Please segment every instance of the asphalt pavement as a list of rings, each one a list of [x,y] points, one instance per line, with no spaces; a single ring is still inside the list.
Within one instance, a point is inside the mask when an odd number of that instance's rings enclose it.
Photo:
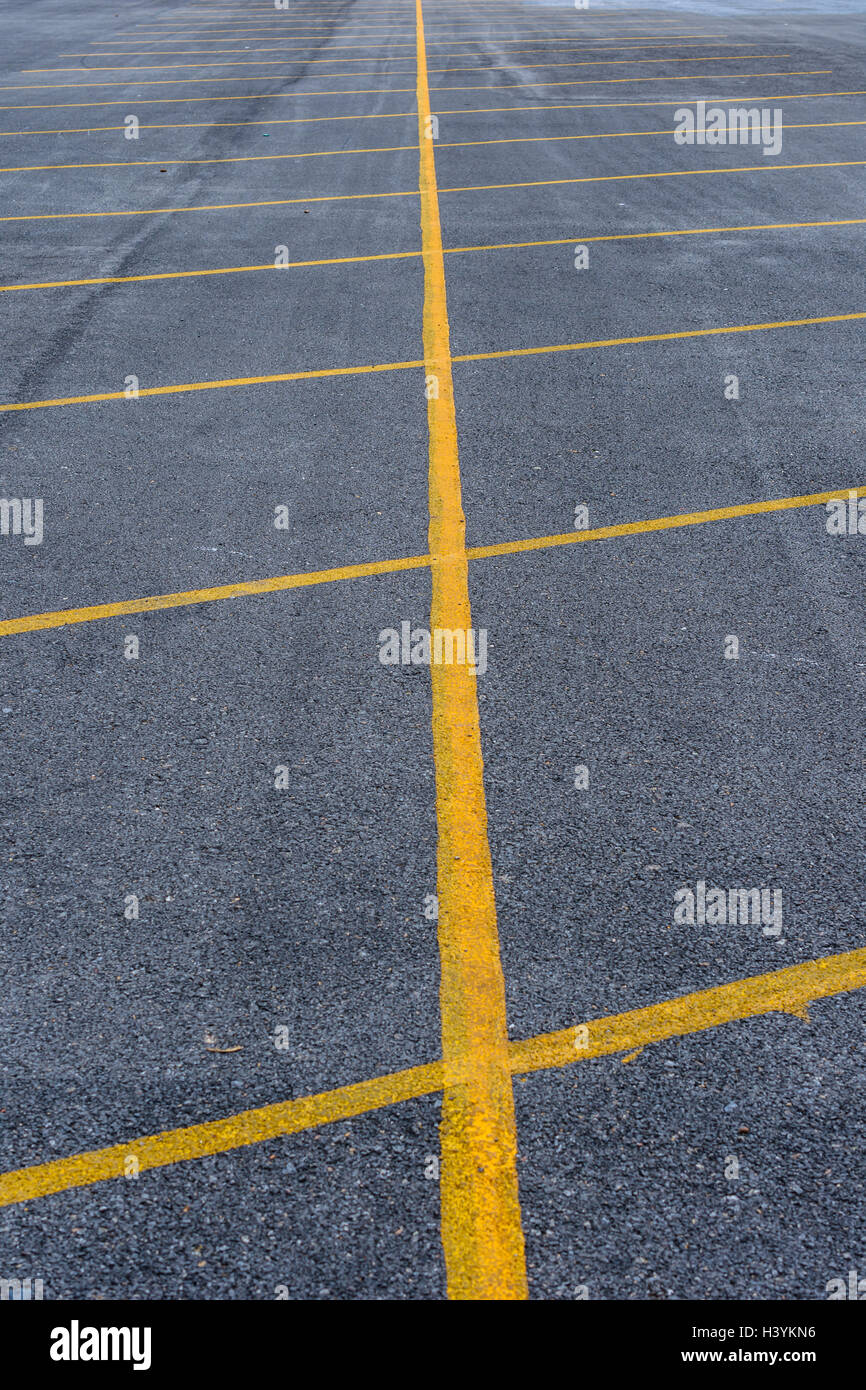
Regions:
[[[866,494],[863,449],[864,28],[855,8],[515,4],[423,0],[421,41],[411,0],[105,4],[2,0],[0,362],[0,797],[2,1007],[0,1011],[0,1280],[43,1279],[46,1298],[264,1299],[826,1299],[828,1281],[866,1267],[864,1193],[863,616],[865,545],[849,490]],[[437,447],[459,464],[473,630],[487,634],[486,669],[434,709],[430,665],[381,661],[382,632],[431,628],[431,581],[451,563],[429,530]],[[503,1248],[439,1150],[443,1102],[506,1071],[508,1096],[494,1119],[516,1137],[514,1162],[501,1147]],[[466,899],[466,948],[453,952],[449,895],[476,823],[443,754],[478,712],[499,960],[488,970]],[[676,143],[677,111],[699,104],[779,112],[781,145]],[[492,1008],[493,1033],[457,1064],[442,1031],[454,978],[472,1007]],[[728,889],[765,890],[764,915],[730,921]],[[456,444],[430,398],[453,371]],[[458,1138],[477,1167],[487,1112]],[[723,912],[698,913],[698,896],[723,888]]]

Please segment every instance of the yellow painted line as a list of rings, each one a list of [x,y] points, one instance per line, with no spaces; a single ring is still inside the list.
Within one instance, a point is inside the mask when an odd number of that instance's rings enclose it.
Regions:
[[[696,98],[656,99],[643,101],[524,104],[517,106],[474,108],[436,109],[436,115],[463,115],[510,111],[601,109],[607,107],[625,107],[693,105],[700,100],[737,102],[761,100],[788,100],[824,97],[844,97],[863,94],[862,90],[837,92],[793,94],[765,93],[759,97],[741,94],[725,97],[717,96]],[[295,98],[299,95],[323,95],[319,94],[278,93],[248,93],[236,96],[215,96],[135,98],[137,107],[148,104],[178,104],[248,101]],[[114,105],[129,106],[129,98],[98,101],[0,105],[0,110],[16,111],[105,107]],[[398,114],[415,115],[413,111],[405,113],[355,113],[317,117],[293,118],[296,122],[315,120],[354,120],[377,119]],[[412,89],[372,89],[375,94],[404,94]],[[771,73],[767,74],[735,74],[736,77],[804,75],[795,73]],[[498,91],[497,86],[463,89]],[[146,125],[142,128],[184,128],[174,125],[163,127]],[[341,91],[337,95],[360,94],[356,92]],[[451,87],[436,90],[459,90]],[[536,86],[545,84],[530,83],[525,85]],[[367,93],[367,89],[361,89],[361,94]]]
[[[7,1206],[125,1176],[125,1160],[135,1155],[142,1172],[263,1142],[436,1093],[444,1087],[443,1062],[434,1062],[309,1097],[268,1105],[219,1120],[132,1139],[125,1143],[0,1174],[0,1206]],[[656,1005],[598,1019],[574,1027],[509,1043],[509,1067],[514,1076],[570,1065],[774,1013],[787,1014],[803,1020],[810,1004],[863,988],[866,983],[866,950],[858,949],[671,999]]]
[[[11,221],[53,220],[75,218],[118,217],[131,216],[149,216],[159,213],[190,213],[277,206],[304,203],[344,201],[396,197],[418,197],[417,190],[400,190],[392,192],[380,192],[334,195],[319,195],[308,197],[208,205],[194,205],[187,207],[171,207],[100,212],[45,213],[39,214],[7,215],[0,217],[0,222]]]
[[[721,335],[731,333],[743,333],[858,320],[866,318],[866,311],[846,314],[700,329],[553,345],[468,354],[455,355],[452,361],[461,362],[491,360],[628,345]]]
[[[707,227],[618,234],[596,234],[588,236],[577,234],[569,238],[446,248],[446,254],[462,254],[479,251],[509,250],[558,245],[569,245],[581,243],[670,237],[751,231],[776,230],[858,225],[866,222],[866,218],[845,219],[769,224],[747,224],[718,227]],[[18,288],[14,286],[2,288]]]
[[[285,153],[269,153],[256,156],[239,156],[196,158],[176,158],[0,167],[0,174],[27,172],[116,167],[133,169],[139,167],[177,165],[190,165],[351,156],[414,150],[415,146],[400,145],[387,147],[367,147]],[[551,144],[566,141],[579,141],[615,138],[633,138],[669,136],[675,133],[671,127],[661,130],[634,130],[622,132],[600,132],[576,135],[525,137],[510,137],[470,141],[437,141],[437,149],[455,149],[479,146],[533,143]],[[865,125],[866,120],[782,124],[779,128],[783,130],[829,128]]]
[[[578,60],[567,62],[545,63],[535,63],[528,65],[536,69],[540,68],[687,62],[712,62],[738,59],[745,61],[778,57],[788,57],[793,55],[783,52],[772,53],[724,54],[710,57],[652,58]],[[208,68],[231,66],[293,66],[300,63],[307,67],[309,60],[294,60],[282,58],[267,60],[260,59],[233,61],[229,63],[203,64],[140,65],[126,68],[116,66],[91,68],[25,69],[23,73],[125,71]],[[480,60],[468,67],[452,68],[428,68],[428,74],[458,71],[496,71],[511,70],[514,64],[488,65]],[[371,74],[331,73],[320,75],[328,78],[355,75],[377,75],[378,69]],[[317,62],[337,62],[354,61],[344,59],[321,59]],[[402,71],[382,75],[409,75]],[[387,61],[407,60],[401,58]]]
[[[320,117],[282,118],[221,122],[211,121],[180,123],[162,123],[140,124],[141,130],[230,128],[248,126],[265,126],[270,127],[288,124],[304,124],[352,120],[351,121],[393,119],[417,115],[413,111],[367,113],[360,115],[351,114]],[[0,136],[65,135],[76,133],[103,133],[125,130],[124,125],[102,126],[25,131],[0,131]],[[18,107],[0,108],[22,110],[43,108]],[[122,104],[115,101],[96,105]],[[192,100],[209,100],[209,98],[196,98]]]
[[[286,205],[304,203],[346,201],[381,198],[418,197],[418,190],[398,190],[389,192],[329,195],[240,203],[86,212],[70,212],[8,215],[0,216],[0,222],[86,218],[148,216],[156,214],[205,212]],[[486,185],[458,186],[438,189],[439,194],[502,190],[507,189],[624,180],[733,174],[743,172],[775,173],[792,170],[859,166],[866,163],[866,159],[785,165],[765,165],[596,176],[587,176],[565,179],[525,181]]]
[[[209,83],[239,83],[251,80],[271,81],[280,77],[276,74],[263,74],[259,79],[253,73],[237,76],[202,77],[170,79],[140,79],[105,82],[67,82],[56,84],[20,84],[0,86],[1,92],[60,90],[66,89],[83,90],[93,88],[140,87],[158,85],[183,85]],[[409,87],[398,89],[384,88],[352,90],[344,93],[344,89],[320,89],[289,94],[298,97],[329,95],[382,93],[390,91],[407,92],[413,90]],[[322,78],[357,77],[369,74],[354,72],[348,73],[318,74]],[[136,99],[132,97],[127,98],[128,102]],[[389,75],[377,73],[373,75]]]
[[[203,589],[47,612],[0,621],[0,637],[138,613],[274,592],[427,567],[430,562],[429,554],[351,565],[324,571],[316,571],[218,586]],[[597,540],[603,540],[823,504],[831,500],[845,500],[851,492],[866,497],[866,485],[814,494],[762,501],[605,527],[467,548],[468,560],[484,559]]]
[[[859,497],[866,496],[866,485],[859,487],[750,503],[586,530],[481,546],[470,547],[467,552],[470,559],[475,560],[522,553],[591,541],[611,539],[732,519],[824,504],[832,500],[845,500],[852,491]]]
[[[846,97],[866,94],[865,90],[850,92],[778,94],[724,98],[681,98],[670,100],[541,104],[525,104],[503,107],[439,109],[436,114],[458,116],[504,112],[544,112],[564,110],[613,109],[694,105],[700,100],[748,102],[759,100],[787,101]],[[414,111],[369,113],[222,122],[154,123],[140,125],[142,130],[218,128],[227,128],[249,126],[322,123],[337,121],[352,121],[394,119],[417,115]],[[124,125],[25,131],[0,131],[0,136],[63,135],[78,133],[99,133],[123,130]],[[235,101],[243,98],[202,98],[182,98],[182,101]],[[0,107],[5,110],[55,109],[53,106]],[[283,94],[264,94],[249,99],[267,99]],[[99,102],[95,106],[129,104],[125,102]],[[70,103],[59,105],[86,106],[91,103]],[[158,104],[163,99],[145,104]]]
[[[507,1300],[528,1298],[516,1168],[517,1141],[491,859],[488,837],[476,678],[468,664],[431,664],[432,722],[436,784],[438,932],[441,967],[440,999],[443,1060],[447,1079],[442,1102],[440,1187],[441,1219],[449,1298],[468,1300]],[[433,142],[427,128],[431,113],[421,0],[416,0],[421,231],[424,265],[423,335],[426,379],[437,383],[427,402],[429,442],[429,542],[432,589],[430,628],[472,628],[444,269]]]
[[[307,45],[295,46],[282,43],[271,43],[262,47],[252,48],[247,45],[237,48],[162,50],[112,50],[62,54],[58,56],[95,57],[164,56],[219,55],[227,53],[287,51],[304,54],[318,52],[318,48]],[[596,40],[588,39],[583,41],[544,39],[530,41],[532,48],[581,49],[588,51],[609,48],[622,48],[627,45],[621,40],[612,45],[605,38]],[[628,46],[648,48],[687,47],[698,48],[705,44],[670,43],[654,38]],[[329,52],[343,52],[348,49],[360,49],[375,53],[381,53],[381,44],[344,44],[329,46]],[[477,40],[441,40],[437,48],[450,44],[475,46]],[[415,43],[388,44],[389,49],[409,49],[414,56]],[[507,48],[512,44],[527,44],[525,39],[501,40],[497,47]],[[757,44],[736,42],[728,46],[753,48]],[[686,35],[685,38],[703,38],[709,43],[708,36]],[[365,61],[361,58],[344,61]],[[435,57],[450,56],[436,53]],[[512,51],[525,52],[527,48]]]
[[[260,1107],[228,1118],[167,1131],[97,1150],[0,1175],[0,1207],[124,1176],[128,1158],[136,1158],[141,1172],[260,1143],[439,1091],[442,1084],[442,1063],[435,1062],[309,1097]]]
[[[164,39],[174,39],[201,42],[225,42],[236,38],[255,37],[269,38],[281,32],[293,38],[327,39],[331,26],[306,24],[306,28],[317,32],[297,33],[289,23],[281,23],[276,28],[257,25],[254,29],[238,29],[233,26],[220,26],[213,29],[189,31],[184,25],[181,32],[168,29],[143,30],[137,33],[129,31],[108,42],[115,43]],[[464,41],[526,39],[539,38],[562,39],[568,36],[560,32],[532,29],[516,34],[510,29],[500,31],[490,30],[474,34],[464,34]],[[411,33],[409,28],[395,29],[382,26],[360,26],[356,32],[380,41],[403,37]],[[432,41],[453,41],[454,29],[442,25],[432,36]],[[637,35],[633,37],[666,38],[671,31],[661,34]],[[710,37],[702,33],[699,37]]]
[[[263,74],[260,80],[253,75],[233,77],[158,79],[112,82],[43,84],[20,84],[0,86],[2,92],[26,91],[102,89],[108,87],[137,87],[160,85],[183,85],[207,83],[234,83],[255,80],[270,81],[274,75]],[[535,81],[497,84],[447,85],[440,84],[431,88],[432,92],[448,91],[499,90],[529,87],[555,87],[581,85],[609,85],[623,83],[668,82],[693,80],[706,74],[689,74],[646,77],[595,78],[550,82]],[[331,96],[409,92],[411,88],[379,88],[375,89],[319,89],[282,94],[300,99],[316,96]],[[801,75],[827,75],[833,69],[813,70],[787,70],[779,72],[713,74],[713,78],[740,78]],[[320,77],[354,77],[366,75],[362,73],[320,74]],[[136,99],[129,96],[127,103]]]
[[[12,166],[0,168],[0,174],[23,172],[116,167],[132,169],[145,166],[190,165],[247,162],[258,162],[271,160],[306,159],[317,157],[332,157],[415,150],[415,146],[399,146],[363,148],[284,153],[270,153],[257,156],[230,156],[226,157],[154,159],[28,166]]]
[[[866,312],[854,312],[845,314],[790,320],[669,332],[628,337],[454,355],[448,360],[455,362],[486,361],[673,340],[853,321],[866,318]],[[139,388],[138,398],[311,379],[369,374],[414,369],[425,365],[423,360],[320,369]],[[129,401],[124,392],[105,392],[71,397],[16,403],[0,404],[0,413],[114,401]]]
[[[444,248],[444,254],[465,254],[475,252],[522,249],[593,242],[614,241],[753,231],[802,229],[859,225],[866,223],[866,218],[843,219],[771,224],[751,224],[720,227],[709,227],[617,234],[576,235],[569,238]],[[125,276],[95,277],[58,281],[0,285],[0,293],[51,288],[60,288],[115,283],[131,283],[180,278],[190,278],[276,270],[272,261],[263,264],[141,274]],[[421,258],[421,251],[390,252],[360,256],[338,257],[292,262],[288,268],[293,269],[364,263],[374,261]]]
[[[423,361],[419,360],[271,374],[139,388],[138,398],[176,394],[191,391],[200,391],[330,377],[349,376],[404,370],[424,366]],[[87,404],[113,400],[123,400],[132,403],[123,391],[102,393],[32,402],[0,405],[0,412],[18,411],[59,406]]]
[[[270,593],[422,568],[429,564],[429,556],[424,555],[344,566],[328,570],[309,572],[217,586],[195,590],[36,614],[23,617],[0,620],[0,637],[127,615]]]
[[[651,1043],[713,1029],[721,1025],[774,1013],[786,1013],[806,1019],[808,1005],[816,1000],[860,989],[866,984],[866,948],[824,958],[677,998],[663,1003],[581,1025],[581,1036],[572,1027],[511,1045],[511,1062],[515,1075],[562,1066],[579,1059],[589,1059],[638,1048]]]
[[[584,41],[567,41],[561,44],[550,40],[543,40],[526,48],[511,50],[509,55],[547,51],[552,45],[558,50],[595,51],[633,49],[667,50],[672,48],[693,51],[709,46],[721,46],[717,43],[689,43],[649,42],[630,44],[622,43],[610,44],[606,41],[591,45]],[[270,44],[260,48],[243,47],[239,48],[210,50],[202,49],[178,50],[135,50],[119,53],[107,52],[63,54],[57,56],[95,57],[110,56],[136,57],[147,56],[218,56],[237,53],[263,53],[279,51],[315,52],[319,50],[307,48],[294,50],[283,44]],[[47,72],[82,71],[81,67],[26,69],[21,71],[43,73]],[[412,53],[391,58],[383,55],[383,61],[397,61],[414,55],[414,44],[398,44],[390,47],[411,49]],[[114,65],[110,67],[93,67],[87,71],[138,70],[139,65],[127,68]],[[331,62],[333,58],[301,59],[305,64]],[[728,47],[755,48],[755,43],[731,42]],[[468,53],[436,53],[437,58],[454,56],[469,57]],[[341,58],[340,61],[362,62],[370,60],[365,58]],[[337,52],[344,47],[359,47],[355,45],[334,46],[330,51]],[[157,66],[201,66],[183,64],[179,65],[170,64]]]
[[[74,280],[13,285],[0,285],[0,292],[81,286],[111,283],[126,283],[181,278],[193,278],[217,275],[267,271],[276,272],[273,261],[259,265],[211,268],[186,271],[162,272],[127,276],[86,278]],[[292,262],[286,268],[280,268],[279,273],[285,273],[285,269],[295,269],[383,260],[416,259],[422,255],[419,251],[382,253],[358,257],[344,257]]]
[[[579,85],[608,85],[624,83],[669,82],[692,80],[707,74],[690,74],[639,78],[597,78],[550,82],[530,82],[494,84],[483,84],[467,86],[459,85],[439,85],[432,88],[430,92],[485,90],[495,91],[525,87],[537,87],[548,88]],[[832,69],[822,70],[790,70],[775,72],[732,74],[713,74],[713,79],[741,78],[801,75],[825,75],[831,73]]]
[[[503,189],[597,182],[676,177],[688,177],[702,175],[727,175],[744,172],[774,173],[807,168],[826,168],[856,166],[866,164],[866,160],[854,160],[796,164],[743,166],[727,168],[694,169],[678,171],[667,171],[596,176],[587,176],[565,179],[528,181],[499,184],[440,188],[440,194],[476,191],[489,191]],[[0,220],[17,220],[0,218]]]

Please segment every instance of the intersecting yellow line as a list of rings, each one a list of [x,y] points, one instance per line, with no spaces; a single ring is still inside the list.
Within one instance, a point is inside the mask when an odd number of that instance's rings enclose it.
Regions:
[[[8,222],[150,216],[158,214],[184,214],[292,205],[304,203],[324,203],[387,198],[419,197],[417,189],[389,190],[347,194],[309,195],[299,197],[218,204],[132,209],[1,215],[0,222]],[[602,182],[739,174],[743,172],[774,173],[804,170],[862,166],[866,160],[837,160],[805,163],[724,167],[613,174],[512,182],[485,185],[451,186],[440,188],[439,194],[504,191],[520,188],[530,188]]]
[[[133,51],[120,54],[111,53],[63,54],[57,56],[93,57],[98,56],[218,56],[240,52],[249,53],[262,53],[282,51],[285,46],[277,44],[261,48],[245,48],[219,50]],[[152,70],[156,68],[193,67],[203,66],[216,67],[235,65],[255,65],[256,60],[247,59],[236,62],[210,64],[102,65],[85,68],[81,65],[74,67],[23,69],[27,73],[136,70]],[[691,44],[647,43],[637,44],[604,44],[600,47],[590,48],[584,43],[567,42],[561,45],[554,44],[555,51],[605,51],[610,48],[616,51],[641,49],[658,50],[667,50],[672,47],[689,51],[711,46],[719,47],[719,43]],[[295,61],[307,66],[338,61],[359,63],[374,60],[375,54],[371,57],[347,58],[342,57],[286,59],[279,58],[273,61],[281,62]],[[550,50],[541,44],[521,49],[509,49],[507,56],[537,53],[544,54]],[[383,61],[411,61],[412,54],[397,54],[383,57]],[[465,52],[455,53],[436,53],[437,58],[460,56],[466,58],[477,56]],[[732,43],[727,47],[754,48],[756,44]],[[750,57],[759,55],[744,54],[736,56]]]
[[[501,965],[485,796],[476,677],[469,664],[431,664],[433,754],[436,780],[438,935],[441,969],[440,999],[443,1066],[446,1074],[442,1105],[440,1187],[442,1238],[450,1299],[511,1300],[528,1298],[516,1165],[517,1144],[512,1081],[509,1065],[504,983]],[[424,267],[423,333],[429,440],[429,544],[432,587],[430,630],[472,630],[443,254],[421,0],[416,0],[420,213]]]
[[[353,156],[414,150],[414,146],[402,145],[387,147],[349,147],[338,149],[282,153],[272,152],[257,156],[234,156],[132,160],[0,167],[0,174],[103,168],[135,169],[142,167],[279,161]],[[439,150],[495,145],[512,145],[534,143],[547,146],[564,141],[576,141],[670,136],[674,134],[673,127],[660,130],[636,130],[621,132],[596,132],[555,136],[519,137],[515,136],[473,141],[438,141]],[[777,126],[780,130],[837,128],[866,125],[866,119],[828,122],[786,123]],[[358,260],[375,259],[358,256]]]
[[[141,1171],[230,1151],[439,1092],[447,1082],[444,1063],[437,1061],[304,1098],[264,1106],[226,1118],[158,1133],[100,1149],[0,1174],[0,1208],[114,1178],[124,1178],[127,1158],[136,1157]],[[508,1064],[513,1075],[560,1067],[714,1029],[726,1024],[775,1013],[786,1014],[805,1020],[810,1003],[866,987],[866,949],[858,949],[692,993],[660,1003],[508,1044]]]
[[[689,74],[645,77],[594,78],[549,82],[535,80],[515,83],[456,85],[435,85],[431,92],[448,91],[498,90],[527,87],[554,87],[584,85],[608,85],[625,83],[670,82],[693,80],[707,74]],[[118,82],[39,84],[17,84],[0,86],[2,92],[97,88],[127,86],[131,85],[129,80]],[[234,83],[249,80],[269,81],[278,75],[263,74],[261,78],[251,75],[235,77],[160,79],[136,80],[134,86],[177,85],[210,82]],[[373,89],[321,89],[281,94],[303,100],[310,97],[409,92],[412,88],[377,88]],[[779,72],[712,74],[714,80],[757,77],[800,75],[828,75],[833,69],[815,69],[811,70],[784,70]],[[324,79],[343,76],[354,77],[367,75],[363,73],[338,74],[319,74]],[[733,55],[742,62],[753,55]]]
[[[861,320],[866,318],[866,310],[845,314],[688,330],[513,349],[505,349],[466,354],[454,354],[450,360],[457,363],[485,361],[651,343],[738,333],[747,333]],[[398,362],[306,370],[138,388],[136,399],[294,381],[353,376],[409,370],[424,366],[422,359]],[[16,412],[124,400],[129,406],[131,399],[124,390],[37,401],[0,404],[0,412]]]
[[[528,65],[534,70],[580,66],[605,66],[661,64],[684,62],[715,62],[735,60],[749,61],[771,58],[782,58],[794,56],[785,52],[728,54],[710,56],[673,58],[668,55],[657,58],[640,57],[626,60],[606,58],[598,60],[578,60],[552,63],[534,62]],[[279,58],[275,59],[236,60],[229,63],[203,64],[140,65],[144,71],[198,68],[214,69],[229,66],[291,67],[299,65],[297,60]],[[477,62],[466,66],[428,69],[428,73],[473,72],[480,73],[504,71],[512,71],[514,64],[497,65]],[[382,74],[378,68],[371,71],[333,72],[315,75],[327,79],[336,77],[389,75],[406,76],[413,75],[414,70],[391,70]],[[26,73],[66,72],[87,73],[126,70],[115,66],[94,68],[69,68],[21,70]],[[333,58],[313,61],[338,63],[345,60]],[[224,80],[244,80],[240,77]],[[194,80],[223,80],[219,79],[189,79]],[[406,58],[390,60],[410,61]],[[257,74],[246,75],[256,79]],[[85,86],[92,84],[73,84]]]
[[[519,106],[474,108],[439,108],[434,114],[463,116],[507,112],[528,112],[595,109],[612,109],[695,105],[701,98],[683,97],[675,100],[539,104],[523,103]],[[144,130],[222,128],[265,125],[314,124],[351,120],[356,121],[394,119],[417,116],[414,111],[368,113],[220,122],[145,123],[140,126]],[[760,100],[790,101],[863,95],[863,90],[807,93],[762,95],[758,97],[740,95],[734,98],[711,98],[721,103],[735,100],[741,102]],[[13,137],[104,133],[123,130],[123,125],[38,130],[0,131],[2,137]],[[202,97],[182,100],[208,101],[240,100],[245,98],[212,98]],[[4,110],[55,109],[38,106],[0,107]],[[249,100],[271,99],[282,94],[251,94]],[[85,106],[91,103],[68,103],[58,105]],[[97,106],[127,103],[99,102]]]
[[[168,594],[80,607],[0,620],[0,637],[138,613],[257,595],[427,567],[430,563],[430,555],[419,555],[229,584]],[[465,550],[469,561],[595,541],[612,539],[827,503],[831,500],[844,500],[852,491],[859,497],[866,496],[866,485],[806,495],[794,496],[578,531],[470,547]]]
[[[631,240],[774,230],[789,230],[852,226],[866,223],[865,217],[773,224],[750,224],[626,233],[578,235],[568,238],[443,248],[444,255],[566,245],[578,243]],[[192,278],[256,272],[274,272],[277,268],[272,261],[258,265],[208,268],[195,270],[156,272],[124,276],[89,277],[71,280],[0,285],[0,293],[105,284],[145,282],[181,278]],[[291,262],[287,268],[295,269],[421,258],[421,251],[404,251]]]

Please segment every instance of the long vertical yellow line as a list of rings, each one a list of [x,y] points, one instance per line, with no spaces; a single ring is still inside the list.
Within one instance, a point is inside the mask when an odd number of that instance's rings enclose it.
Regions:
[[[445,1081],[442,1116],[440,1181],[443,1241],[450,1298],[508,1300],[528,1297],[516,1168],[516,1130],[484,788],[476,678],[468,664],[431,664],[433,744],[436,772],[441,1025]],[[471,629],[471,619],[444,268],[421,0],[416,0],[420,197],[424,284],[423,336],[428,402],[429,460],[429,542],[432,578],[431,629]]]

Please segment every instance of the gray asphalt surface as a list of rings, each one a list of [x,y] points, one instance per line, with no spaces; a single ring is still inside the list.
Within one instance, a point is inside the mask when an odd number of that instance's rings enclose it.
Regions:
[[[437,928],[423,913],[437,874],[429,673],[377,661],[379,630],[429,621],[430,575],[417,570],[0,637],[3,889],[0,1139],[4,1172],[401,1070],[440,1056]],[[863,536],[828,536],[823,506],[471,562],[473,621],[489,633],[489,669],[479,683],[488,809],[510,1036],[517,1040],[863,946]],[[793,227],[592,243],[582,272],[573,249],[592,236],[865,218],[860,124],[865,75],[862,15],[782,9],[425,5],[444,247],[563,240],[563,244],[445,255],[452,350],[456,355],[862,312],[862,226]],[[1,149],[3,285],[269,264],[282,244],[293,262],[419,251],[414,9],[404,0],[335,4],[309,21],[237,0],[250,19],[215,19],[212,6],[3,3]],[[863,996],[855,991],[815,1003],[809,1021],[777,1014],[516,1080],[520,1190],[532,1298],[825,1298],[827,1280],[865,1266]],[[44,543],[0,536],[0,619],[427,552],[427,420],[417,372],[407,370],[0,413],[0,496],[45,498]],[[454,365],[468,545],[570,532],[577,502],[595,527],[864,485],[861,322],[855,321]],[[43,1278],[48,1298],[272,1299],[443,1298],[438,1184],[424,1175],[438,1149],[438,1096],[269,1142],[0,1209],[0,1278]],[[5,404],[122,391],[130,374],[144,387],[420,359],[424,269],[417,253],[404,259],[1,293],[0,396]],[[678,147],[671,133],[676,102],[702,98],[782,108],[783,150]],[[674,891],[695,881],[782,889],[784,931],[674,923]],[[121,64],[249,62],[282,25],[304,44],[294,65],[117,71]],[[7,170],[21,166],[162,160],[132,167]],[[590,767],[590,790],[573,790],[575,764]],[[140,117],[140,139],[123,138],[126,115]]]

